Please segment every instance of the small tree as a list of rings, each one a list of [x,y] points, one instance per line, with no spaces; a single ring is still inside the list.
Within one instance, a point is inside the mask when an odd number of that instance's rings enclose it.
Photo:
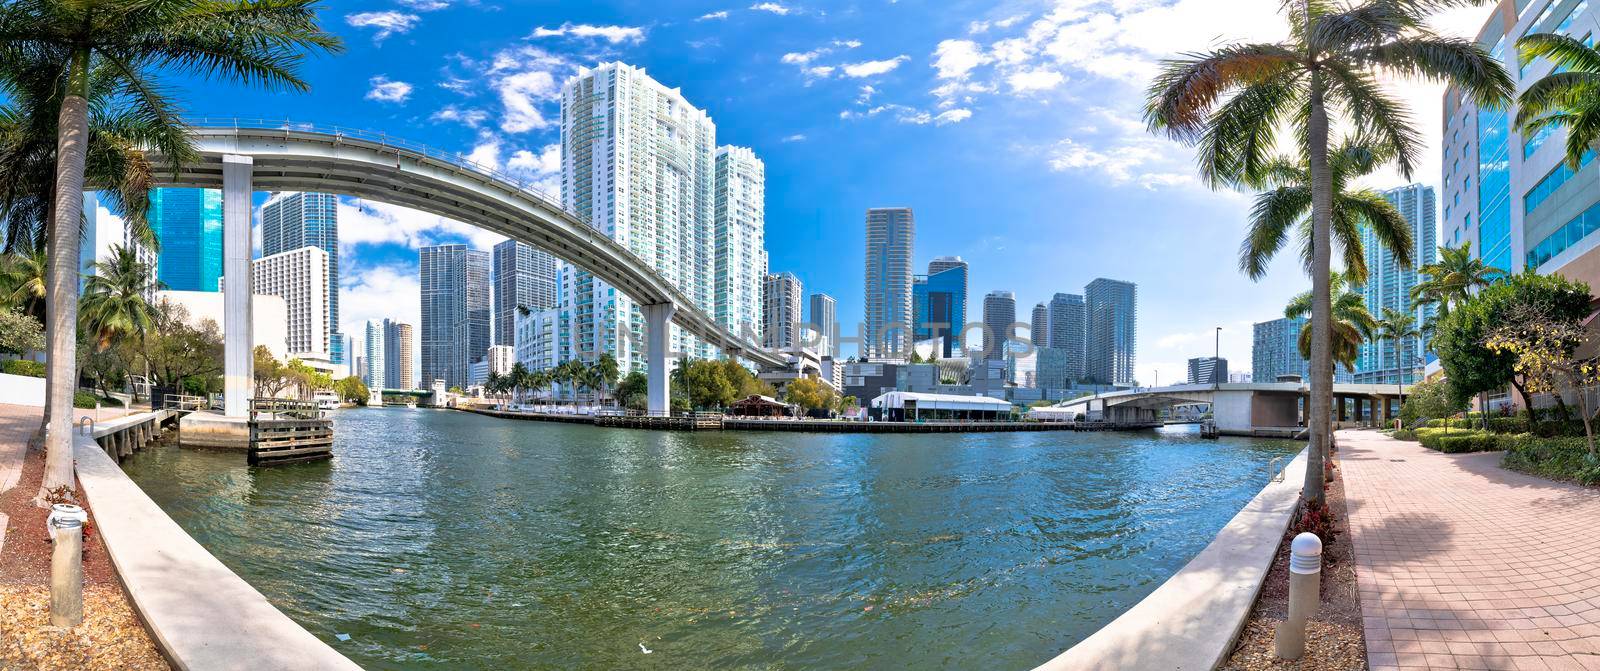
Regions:
[[[1404,426],[1410,426],[1420,420],[1439,418],[1447,418],[1466,409],[1466,403],[1453,396],[1448,380],[1434,382],[1420,382],[1413,385],[1409,395],[1404,399],[1400,412],[1400,418]]]
[[[335,390],[343,401],[366,405],[370,397],[370,390],[361,378],[357,376],[349,376],[338,381],[335,385]]]
[[[620,405],[629,409],[640,410],[646,409],[648,400],[648,378],[642,371],[634,371],[626,375],[616,387],[615,396]]]
[[[802,377],[789,383],[786,389],[785,396],[785,401],[799,406],[808,412],[832,409],[837,402],[837,395],[832,389],[813,378],[807,377]]]
[[[1600,357],[1575,357],[1575,352],[1590,339],[1579,320],[1561,314],[1553,314],[1550,306],[1519,305],[1511,314],[1512,319],[1495,328],[1485,343],[1488,349],[1514,356],[1513,369],[1521,380],[1519,388],[1527,393],[1551,393],[1563,409],[1563,417],[1567,416],[1562,395],[1572,391],[1579,401],[1588,450],[1592,459],[1596,453],[1592,424],[1594,413],[1589,400],[1589,388],[1600,382]],[[1529,413],[1530,428],[1533,416],[1530,403]]]
[[[30,351],[42,350],[45,344],[42,324],[35,318],[14,308],[7,310],[0,310],[0,353],[20,355]]]

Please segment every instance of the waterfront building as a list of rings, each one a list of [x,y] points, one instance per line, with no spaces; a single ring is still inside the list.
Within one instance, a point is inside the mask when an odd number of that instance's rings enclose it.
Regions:
[[[469,365],[483,359],[491,341],[490,314],[491,257],[489,253],[473,250],[461,244],[422,247],[419,251],[419,274],[421,293],[421,372],[424,380],[444,380],[447,387],[464,387],[469,384]]]
[[[1227,381],[1229,377],[1227,360],[1223,358],[1211,357],[1198,357],[1188,359],[1188,384],[1215,384]]]
[[[368,379],[369,375],[366,358],[359,349],[351,348],[347,350],[353,352],[351,374],[364,381]]]
[[[517,315],[516,323],[514,363],[520,363],[530,371],[548,370],[558,365],[561,361],[560,325],[562,321],[561,310],[542,310]]]
[[[1049,311],[1047,303],[1041,302],[1035,305],[1032,311],[1030,326],[1030,340],[1034,346],[1049,346]]]
[[[833,297],[825,293],[813,293],[809,299],[809,313],[807,322],[814,331],[814,339],[818,355],[826,359],[837,355],[836,347],[839,331],[836,319],[837,302]]]
[[[412,325],[386,319],[383,321],[385,374],[383,388],[408,390],[415,388],[414,377],[414,338]]]
[[[541,310],[559,307],[558,280],[557,276],[559,261],[543,249],[515,240],[506,240],[493,247],[494,308],[493,342],[498,345],[514,345],[516,313],[518,309]]]
[[[1253,381],[1264,383],[1276,382],[1282,377],[1288,376],[1303,381],[1310,381],[1310,361],[1300,354],[1299,339],[1307,319],[1303,317],[1293,319],[1281,318],[1253,324],[1252,365],[1251,377]],[[1347,367],[1335,364],[1335,382],[1354,382],[1354,372]]]
[[[263,257],[252,262],[253,292],[282,297],[287,307],[287,344],[290,355],[302,359],[318,359],[331,361],[333,335],[327,279],[329,257],[320,247],[308,246]]]
[[[1004,290],[995,290],[985,296],[983,305],[984,343],[982,358],[989,360],[1003,360],[1011,351],[1010,340],[1014,335],[1014,325],[1016,321],[1015,296],[1013,292]]]
[[[864,306],[864,355],[870,358],[899,356],[909,349],[913,319],[913,276],[912,259],[915,230],[912,208],[872,208],[866,212]]]
[[[1096,382],[1114,384],[1131,384],[1134,380],[1136,345],[1137,287],[1130,282],[1101,278],[1096,278],[1085,288],[1085,362],[1086,376]]]
[[[882,361],[868,361],[846,362],[843,366],[843,395],[854,396],[863,404],[872,399],[897,388],[899,373],[899,369],[906,364]]]
[[[766,335],[762,346],[772,349],[788,350],[797,348],[802,341],[801,317],[803,289],[800,281],[793,273],[785,271],[764,276],[762,332]]]
[[[1230,372],[1227,381],[1230,383],[1251,383],[1253,379],[1253,374],[1245,372]]]
[[[1435,190],[1419,183],[1383,192],[1384,197],[1398,209],[1410,226],[1413,242],[1411,251],[1413,265],[1401,266],[1392,252],[1385,247],[1370,227],[1364,227],[1362,234],[1368,277],[1361,289],[1368,312],[1381,319],[1385,309],[1411,314],[1419,331],[1437,314],[1435,305],[1413,305],[1410,291],[1423,279],[1417,268],[1437,261]],[[1398,344],[1388,339],[1370,339],[1362,344],[1355,377],[1357,383],[1411,383],[1418,379],[1426,362],[1427,340],[1424,336],[1406,339]]]
[[[361,376],[369,389],[380,389],[388,387],[389,373],[387,367],[389,350],[387,340],[387,319],[384,323],[369,321],[365,324],[364,350],[357,357],[357,375]]]
[[[488,362],[488,372],[496,375],[505,375],[511,372],[512,367],[515,362],[515,347],[511,345],[493,345],[488,348],[486,358]]]
[[[156,257],[156,274],[167,290],[219,292],[223,261],[222,201],[220,190],[187,188],[163,188],[151,190],[148,219],[151,230],[160,245]]]
[[[1048,346],[1036,346],[1034,352],[1034,386],[1046,390],[1057,390],[1069,388],[1076,380],[1072,378],[1072,354],[1066,350]]]
[[[1048,346],[1062,351],[1065,357],[1066,379],[1072,382],[1080,381],[1086,376],[1085,361],[1085,320],[1086,308],[1083,296],[1056,292],[1049,304],[1049,331]]]
[[[709,116],[684,98],[680,89],[665,87],[640,68],[614,61],[583,69],[564,83],[561,91],[562,201],[566,210],[642,259],[700,309],[715,314],[714,169],[717,131]],[[602,353],[614,354],[623,373],[645,370],[644,317],[633,301],[587,272],[577,268],[562,283],[562,358],[592,361]],[[669,340],[673,352],[704,359],[720,353],[673,325]]]
[[[714,317],[740,339],[751,338],[755,342],[765,342],[769,332],[765,330],[763,286],[769,273],[764,230],[764,164],[749,147],[723,146],[716,149],[714,175]]]
[[[260,217],[260,242],[262,256],[268,256],[312,245],[323,250],[328,256],[327,292],[330,308],[330,324],[334,331],[331,341],[330,360],[336,364],[345,363],[345,338],[340,331],[340,315],[339,290],[341,273],[338,230],[338,199],[334,194],[299,192],[273,193],[262,207]]]
[[[968,264],[958,256],[943,256],[930,261],[927,275],[913,276],[913,306],[914,338],[917,342],[941,339],[941,349],[937,356],[951,357],[963,349],[961,337],[966,317],[966,304],[968,284]]]

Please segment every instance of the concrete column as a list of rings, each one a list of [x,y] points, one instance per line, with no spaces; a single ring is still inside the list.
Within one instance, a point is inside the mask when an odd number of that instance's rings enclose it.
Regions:
[[[251,274],[252,236],[251,226],[253,161],[249,156],[224,155],[222,159],[223,176],[224,274],[224,309],[225,365],[224,414],[229,417],[246,417],[253,388],[253,344],[251,298],[253,291]]]
[[[648,375],[648,409],[651,414],[666,414],[670,412],[670,381],[667,356],[670,348],[670,323],[676,307],[669,303],[641,306],[647,323],[646,328]]]

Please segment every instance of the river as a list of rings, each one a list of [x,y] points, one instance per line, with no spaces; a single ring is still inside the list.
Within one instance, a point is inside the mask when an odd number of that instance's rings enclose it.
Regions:
[[[1185,564],[1269,480],[1269,462],[1303,446],[1292,441],[1234,438],[1202,441],[1190,426],[1138,433],[853,434],[658,432],[500,419],[452,411],[378,408],[335,411],[336,457],[329,463],[249,469],[242,454],[157,447],[125,461],[126,472],[192,536],[307,629],[369,669],[524,668],[876,668],[1025,669],[1048,659],[1113,619]]]

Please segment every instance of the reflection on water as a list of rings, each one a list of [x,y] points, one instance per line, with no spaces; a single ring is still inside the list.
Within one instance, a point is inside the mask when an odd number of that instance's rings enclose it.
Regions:
[[[873,434],[667,433],[497,419],[447,410],[352,409],[336,413],[336,457],[331,463],[248,469],[241,454],[158,448],[127,461],[126,471],[195,538],[297,621],[368,668],[1027,668],[1047,659],[1109,621],[1181,567],[1268,479],[1268,461],[1299,449],[1293,442],[1229,438],[1205,441],[1187,429],[1142,433]]]

